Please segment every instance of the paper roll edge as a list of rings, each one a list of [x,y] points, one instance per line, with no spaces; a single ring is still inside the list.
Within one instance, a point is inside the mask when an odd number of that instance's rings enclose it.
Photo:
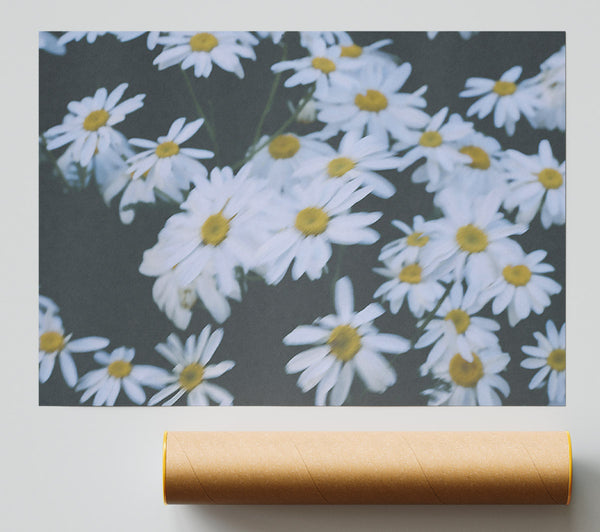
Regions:
[[[164,431],[163,436],[162,460],[162,473],[163,495],[163,501],[164,505],[167,505],[166,480],[166,469],[167,447],[167,441],[168,431]]]
[[[568,491],[566,505],[569,505],[571,501],[572,487],[573,467],[572,444],[571,436],[569,431],[565,431],[567,436],[568,445],[569,453],[569,470]]]

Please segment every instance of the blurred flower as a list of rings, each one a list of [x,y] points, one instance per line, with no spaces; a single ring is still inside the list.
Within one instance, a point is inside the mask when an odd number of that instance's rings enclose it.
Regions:
[[[222,406],[227,406],[233,404],[233,396],[225,389],[208,381],[224,374],[235,366],[235,362],[228,360],[215,364],[208,364],[221,342],[223,335],[223,329],[217,329],[211,335],[211,326],[207,325],[197,337],[193,335],[188,338],[184,345],[175,334],[170,334],[165,343],[159,343],[155,348],[164,358],[174,365],[172,372],[164,382],[166,386],[148,400],[148,405],[155,405],[171,396],[162,406],[170,406],[174,404],[183,396],[187,394],[187,404],[191,406],[207,406],[211,400]]]
[[[339,32],[338,39],[338,43],[341,49],[341,56],[347,58],[351,61],[364,66],[369,63],[380,61],[390,66],[394,66],[395,62],[392,55],[381,51],[380,49],[393,43],[391,39],[383,39],[365,46],[361,46],[355,43],[348,33],[344,32]]]
[[[509,383],[497,374],[506,369],[510,356],[500,350],[499,346],[492,346],[472,354],[472,362],[467,361],[458,353],[450,357],[445,357],[443,361],[430,368],[433,377],[443,382],[435,388],[426,390],[422,394],[429,397],[428,404],[433,405],[468,406],[501,406],[501,399],[497,392],[501,393],[504,397],[508,397],[510,390]]]
[[[58,44],[58,38],[53,35],[52,33],[44,31],[39,31],[39,49],[45,51],[54,55],[65,55],[66,51],[66,47],[62,44]]]
[[[244,78],[244,72],[239,58],[256,59],[255,53],[252,46],[257,44],[258,40],[249,32],[220,31],[222,32],[169,32],[164,36],[158,38],[157,42],[165,46],[162,52],[154,59],[153,64],[158,65],[159,71],[180,63],[183,71],[193,66],[195,76],[208,78],[212,71],[213,63],[226,71],[234,73],[240,78]]]
[[[323,149],[328,153],[321,155],[317,155],[307,160],[295,171],[293,175],[304,179],[332,179],[344,181],[351,181],[355,180],[361,185],[370,187],[375,196],[383,198],[390,198],[395,192],[395,187],[386,179],[375,172],[381,170],[396,169],[399,160],[388,150],[388,144],[374,137],[369,136],[361,137],[356,131],[350,131],[341,139],[338,151],[326,144]]]
[[[535,332],[534,336],[537,341],[537,346],[523,346],[522,350],[528,357],[521,361],[521,367],[528,369],[534,369],[538,370],[528,385],[530,390],[539,389],[546,385],[550,405],[565,405],[566,379],[566,343],[565,324],[563,324],[559,332],[553,322],[548,320],[546,324],[546,337],[540,332]]]
[[[546,256],[546,251],[538,250],[516,259],[503,258],[501,262],[501,274],[495,282],[481,292],[480,297],[480,302],[486,302],[493,298],[492,311],[496,315],[508,308],[508,319],[511,326],[528,317],[532,311],[540,315],[550,304],[550,296],[557,294],[561,291],[561,286],[555,281],[541,274],[555,271],[553,266],[541,262]]]
[[[398,263],[413,263],[418,262],[423,250],[428,243],[430,238],[428,234],[427,223],[422,216],[418,215],[413,218],[413,228],[398,220],[391,221],[392,225],[407,235],[407,236],[393,241],[383,246],[378,258],[381,262]]]
[[[268,284],[278,284],[283,278],[292,262],[292,279],[296,280],[305,274],[312,280],[320,278],[332,252],[331,244],[351,245],[356,244],[369,245],[379,240],[379,234],[369,227],[382,216],[380,212],[364,213],[349,213],[351,207],[366,196],[371,190],[367,188],[359,188],[360,184],[354,180],[347,183],[331,180],[323,182],[316,182],[303,189],[298,188],[281,198],[279,210],[273,212],[273,227],[277,232],[258,249],[255,257],[256,265],[266,267],[265,279]]]
[[[444,358],[459,353],[463,359],[470,363],[473,362],[472,353],[487,347],[492,347],[498,344],[498,340],[494,332],[500,330],[500,326],[496,321],[475,315],[480,311],[483,306],[477,299],[477,293],[473,291],[464,292],[460,283],[454,283],[447,298],[443,301],[432,320],[426,325],[424,333],[414,345],[417,350],[434,344],[425,363],[421,367],[422,375],[428,373],[434,365]]]
[[[509,210],[519,207],[516,219],[518,223],[530,223],[540,211],[541,214],[541,222],[544,228],[548,229],[552,224],[561,225],[565,224],[566,212],[565,161],[561,164],[554,158],[550,144],[547,140],[542,140],[539,145],[538,154],[527,156],[516,150],[507,150],[510,187],[503,205]]]
[[[256,31],[257,35],[262,39],[266,39],[270,37],[272,40],[273,44],[278,44],[281,40],[285,32],[281,31],[272,32],[264,31]]]
[[[105,348],[109,343],[109,339],[98,337],[89,337],[72,340],[72,334],[65,334],[61,318],[58,315],[58,307],[48,298],[41,298],[39,330],[39,381],[44,384],[52,374],[57,356],[59,361],[61,371],[68,386],[73,387],[77,381],[77,370],[71,353],[86,353],[95,351]]]
[[[426,106],[426,101],[422,96],[426,90],[425,85],[411,94],[399,92],[411,73],[412,67],[408,62],[399,66],[389,67],[378,64],[371,64],[359,71],[350,86],[333,84],[328,91],[316,91],[314,97],[319,110],[318,119],[326,124],[323,135],[335,136],[338,131],[355,131],[362,136],[365,131],[384,142],[388,142],[388,133],[397,140],[411,139],[410,130],[421,128],[428,122],[429,116],[420,109]]]
[[[131,364],[135,354],[134,348],[118,347],[109,354],[103,351],[95,353],[94,360],[105,367],[88,372],[78,381],[75,391],[84,391],[79,402],[83,403],[93,396],[93,406],[113,406],[122,388],[129,400],[138,405],[143,404],[147,398],[142,386],[149,386],[157,389],[161,387],[165,381],[169,377],[169,373],[164,369],[148,365],[135,365]]]
[[[469,78],[465,83],[466,88],[458,95],[462,97],[480,97],[475,103],[471,105],[467,112],[468,117],[477,114],[478,118],[482,119],[494,111],[494,125],[498,128],[504,126],[507,134],[513,136],[516,123],[523,113],[530,121],[539,105],[536,93],[525,84],[518,84],[517,81],[522,72],[522,67],[514,66],[503,74],[498,81],[484,78]]]
[[[347,397],[356,372],[370,392],[382,393],[396,382],[396,372],[381,353],[400,354],[408,351],[410,344],[408,340],[397,335],[380,333],[371,322],[385,312],[379,304],[372,303],[359,312],[354,312],[354,296],[352,284],[348,277],[343,277],[335,284],[335,305],[336,313],[318,319],[311,325],[300,325],[284,338],[284,345],[314,345],[309,349],[301,352],[291,359],[286,366],[286,373],[291,374],[302,372],[297,383],[304,393],[316,387],[315,405],[325,405],[330,390],[329,405],[342,405]]]
[[[73,159],[85,168],[96,154],[110,148],[111,144],[121,142],[120,138],[112,127],[124,120],[126,115],[142,107],[145,94],[140,94],[118,103],[129,84],[123,82],[109,94],[105,88],[98,89],[93,97],[86,97],[80,101],[71,101],[67,106],[69,113],[64,118],[62,124],[52,127],[43,135],[47,142],[47,149],[53,150],[67,144],[71,147]]]
[[[160,36],[160,32],[156,31],[143,32],[135,31],[123,31],[119,32],[111,32],[122,42],[127,42],[135,39],[147,33],[148,33],[147,40],[147,46],[148,50],[152,50],[157,46],[158,40]]]

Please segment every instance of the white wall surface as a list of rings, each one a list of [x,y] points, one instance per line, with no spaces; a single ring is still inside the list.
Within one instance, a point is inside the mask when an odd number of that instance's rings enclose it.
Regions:
[[[0,521],[1,531],[178,531],[316,532],[323,530],[366,531],[561,531],[600,531],[600,444],[598,404],[600,389],[600,313],[599,264],[600,134],[599,10],[593,1],[509,0],[488,2],[472,0],[406,2],[366,0],[278,2],[274,1],[196,2],[153,0],[126,2],[122,0],[37,2],[26,0],[3,5],[1,44],[0,157],[2,168],[0,196],[0,418],[1,422]],[[350,408],[332,409],[266,407],[135,409],[37,407],[36,307],[37,277],[37,30],[184,29],[201,25],[222,29],[334,29],[426,30],[439,29],[506,30],[566,30],[568,62],[568,156],[567,311],[569,366],[567,374],[567,408]],[[161,451],[163,430],[571,430],[574,458],[573,500],[570,507],[416,507],[288,507],[165,507],[161,499]]]

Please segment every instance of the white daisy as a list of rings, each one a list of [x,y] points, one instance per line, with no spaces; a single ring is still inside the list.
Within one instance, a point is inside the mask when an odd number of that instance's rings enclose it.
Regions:
[[[302,31],[300,34],[300,45],[307,48],[315,41],[324,41],[328,45],[333,45],[339,42],[343,39],[350,38],[346,31]]]
[[[59,314],[59,309],[57,305],[48,297],[44,296],[40,294],[38,299],[39,307],[39,318],[40,324],[43,317],[46,313],[55,314]]]
[[[239,78],[243,78],[244,74],[240,58],[256,59],[255,53],[252,47],[258,43],[258,39],[248,32],[219,31],[221,32],[170,32],[166,35],[158,38],[158,43],[166,46],[164,50],[154,59],[153,64],[158,65],[159,71],[180,63],[183,70],[194,67],[194,76],[209,78],[213,63],[226,71],[236,74]]]
[[[395,192],[395,186],[375,171],[396,169],[399,161],[389,150],[387,143],[371,136],[362,137],[355,131],[350,131],[341,139],[338,151],[327,145],[327,154],[317,155],[305,162],[294,172],[293,176],[305,179],[339,179],[345,181],[355,180],[362,185],[370,187],[374,195],[381,198],[390,198]]]
[[[44,31],[39,31],[39,49],[45,51],[54,55],[65,55],[66,51],[66,48],[64,44],[58,44],[58,38],[51,33]]]
[[[370,392],[382,393],[396,382],[396,372],[381,353],[396,354],[405,353],[410,347],[410,341],[397,335],[380,333],[372,322],[385,312],[379,304],[372,303],[359,312],[354,312],[354,297],[352,284],[348,276],[337,281],[335,288],[335,305],[336,313],[318,319],[311,325],[300,325],[283,339],[285,345],[311,345],[314,346],[298,354],[290,360],[286,366],[286,373],[291,374],[302,372],[297,383],[304,393],[316,387],[315,405],[323,405],[327,402],[332,405],[342,405],[347,397],[356,372]]]
[[[206,406],[212,401],[222,406],[228,406],[233,404],[233,396],[225,389],[208,381],[224,374],[235,366],[235,362],[228,360],[213,364],[208,364],[221,342],[223,335],[223,329],[217,329],[211,335],[211,326],[207,325],[197,337],[193,335],[188,338],[184,345],[175,334],[170,334],[165,343],[159,343],[155,348],[164,358],[174,365],[172,372],[165,382],[166,386],[147,401],[149,406],[157,404],[171,396],[162,406],[170,406],[174,404],[183,396],[187,394],[187,404],[191,406]]]
[[[432,369],[432,377],[443,381],[438,387],[421,392],[429,398],[428,405],[473,406],[500,406],[502,402],[498,392],[507,398],[510,392],[509,384],[498,374],[505,369],[510,360],[510,356],[500,350],[499,346],[493,346],[472,354],[472,362],[467,361],[458,353],[450,357],[445,358],[442,363],[436,364]]]
[[[531,120],[539,104],[537,96],[534,90],[525,84],[518,84],[517,81],[522,72],[522,67],[514,66],[503,74],[498,81],[485,78],[469,78],[465,83],[466,88],[458,95],[462,97],[480,97],[475,103],[471,105],[467,112],[468,117],[475,115],[482,119],[494,111],[494,125],[498,128],[504,126],[507,134],[512,136],[515,130],[515,126],[522,114]]]
[[[331,83],[349,85],[352,81],[347,72],[361,67],[360,63],[353,62],[341,56],[341,48],[335,45],[328,47],[323,40],[314,39],[306,47],[309,55],[298,59],[282,61],[272,65],[271,70],[276,73],[294,69],[294,74],[284,82],[284,87],[293,87],[299,85],[308,85],[316,82],[316,87],[326,91]]]
[[[55,313],[59,310],[54,306],[47,308],[44,314],[40,312],[39,333],[39,381],[44,384],[50,377],[53,371],[57,356],[59,361],[61,371],[65,381],[69,387],[73,387],[77,381],[77,370],[72,355],[74,353],[88,353],[105,348],[109,343],[108,339],[100,337],[88,337],[72,340],[72,334],[65,334],[61,318]]]
[[[506,157],[499,142],[495,139],[478,132],[474,132],[453,144],[460,153],[468,156],[469,160],[458,164],[452,172],[443,174],[438,187],[432,187],[432,181],[428,182],[426,189],[430,192],[435,192],[440,189],[447,188],[453,188],[458,191],[463,191],[471,195],[485,195],[494,190],[505,191],[508,177],[505,163]],[[421,179],[417,170],[413,174],[413,181],[418,182],[425,181],[425,178]]]
[[[158,277],[153,286],[152,294],[156,304],[178,328],[184,330],[188,327],[192,314],[192,310],[199,300],[218,323],[223,323],[231,315],[231,309],[227,298],[218,289],[215,274],[208,272],[203,272],[189,284],[183,285],[179,282],[175,267]],[[241,291],[238,284],[227,297],[241,301]]]
[[[424,172],[430,184],[428,190],[435,190],[438,186],[442,175],[453,171],[457,165],[468,163],[470,159],[467,154],[461,153],[453,143],[459,141],[473,132],[473,123],[463,121],[459,115],[453,114],[445,124],[449,107],[445,107],[435,114],[421,130],[409,132],[402,141],[396,145],[394,149],[401,150],[411,148],[401,158],[398,170],[402,171],[420,159],[425,158]]]
[[[305,274],[312,280],[320,278],[332,253],[331,244],[350,245],[358,244],[369,245],[379,240],[379,234],[369,226],[379,219],[382,213],[378,212],[364,213],[349,213],[351,207],[366,196],[371,190],[367,188],[359,188],[360,184],[355,181],[345,183],[332,180],[316,182],[304,189],[298,188],[280,199],[281,207],[278,212],[274,212],[273,219],[277,232],[259,248],[256,254],[256,265],[266,267],[265,279],[268,284],[279,284],[292,263],[292,277],[295,281]]]
[[[389,279],[380,286],[374,294],[374,298],[380,298],[390,303],[390,311],[397,315],[406,298],[411,313],[418,318],[422,317],[425,312],[433,309],[445,291],[444,287],[439,281],[439,277],[436,273],[424,268],[419,262],[405,263],[387,261],[383,268],[374,268],[373,271]]]
[[[332,137],[339,131],[356,131],[362,136],[365,131],[370,135],[374,135],[384,142],[388,142],[388,133],[397,140],[406,139],[412,129],[421,128],[428,122],[429,116],[420,109],[426,107],[426,101],[422,96],[426,90],[425,85],[412,94],[399,92],[411,73],[412,67],[408,62],[396,67],[385,67],[380,63],[368,65],[359,72],[351,85],[333,85],[329,91],[316,91],[314,97],[319,110],[318,119],[326,124],[325,132]]]
[[[415,344],[416,350],[435,344],[432,348],[425,363],[421,367],[422,375],[428,373],[434,365],[444,358],[459,353],[463,359],[469,362],[473,361],[472,353],[477,352],[484,348],[498,345],[498,340],[494,332],[499,330],[500,326],[496,321],[474,315],[480,311],[483,305],[477,301],[477,293],[471,291],[464,294],[461,283],[454,283],[446,299],[442,302],[433,319],[426,325],[424,333]]]
[[[426,267],[432,264],[440,265],[441,270],[451,272],[457,282],[465,277],[469,288],[475,290],[487,287],[498,278],[506,261],[522,256],[523,252],[519,244],[508,237],[523,234],[527,229],[527,225],[511,223],[498,211],[502,200],[502,195],[495,190],[483,197],[470,197],[464,194],[459,195],[449,188],[439,192],[439,204],[444,214],[443,218],[428,222],[430,238],[428,245],[423,251],[423,262]]]
[[[109,33],[109,32],[78,31],[70,31],[64,33],[58,40],[58,45],[64,45],[70,42],[74,41],[78,42],[84,39],[90,44],[93,44],[97,38]]]
[[[93,406],[113,406],[122,388],[129,400],[138,405],[144,404],[146,397],[143,386],[159,389],[169,377],[169,373],[164,369],[148,365],[132,365],[135,352],[134,348],[118,347],[109,354],[103,350],[94,354],[94,360],[105,367],[90,371],[81,378],[77,384],[75,391],[84,391],[79,402],[83,403],[93,396]]]
[[[413,228],[398,220],[391,221],[393,225],[408,236],[393,241],[383,246],[378,258],[381,262],[402,263],[413,263],[418,262],[424,248],[428,243],[430,238],[428,234],[427,223],[422,216],[418,215],[413,218]]]
[[[565,225],[566,213],[565,162],[559,164],[553,155],[550,143],[546,140],[542,140],[539,145],[538,154],[527,156],[515,150],[507,150],[510,186],[504,204],[507,209],[511,210],[518,207],[517,222],[524,223],[530,223],[535,217],[539,211],[543,228],[548,229],[552,224]]]
[[[493,298],[492,310],[495,315],[499,314],[508,308],[508,319],[511,326],[528,317],[532,311],[537,314],[541,314],[545,308],[550,305],[550,296],[558,294],[561,290],[561,286],[555,281],[542,275],[554,271],[554,266],[540,262],[547,256],[546,251],[538,250],[516,259],[503,258],[501,262],[501,274],[495,282],[481,292],[480,301],[485,303]]]
[[[166,273],[176,266],[175,272],[181,286],[191,285],[202,272],[215,273],[218,289],[224,296],[233,297],[239,293],[237,270],[247,271],[251,267],[255,250],[268,236],[268,204],[272,198],[260,182],[249,178],[250,167],[246,164],[235,177],[230,168],[213,169],[208,180],[195,187],[181,207],[184,211],[170,217],[159,234],[157,244],[145,252],[139,270],[144,275],[157,277]]]
[[[253,175],[260,179],[267,179],[272,187],[279,190],[286,190],[299,182],[297,178],[293,177],[296,170],[303,168],[308,161],[318,156],[325,156],[331,152],[331,147],[326,143],[320,140],[313,135],[300,136],[290,133],[286,133],[275,136],[269,141],[267,136],[263,136],[256,145],[261,147],[252,157],[252,163]]]
[[[539,389],[547,384],[547,391],[550,405],[565,405],[566,389],[566,339],[565,324],[563,324],[559,332],[553,322],[548,320],[546,324],[546,337],[540,332],[535,332],[534,336],[537,341],[538,346],[523,346],[522,350],[528,357],[521,361],[521,367],[528,369],[534,369],[538,370],[528,385],[530,390]]]
[[[205,179],[208,170],[197,160],[213,158],[214,153],[207,150],[184,147],[180,146],[192,137],[200,128],[204,122],[203,118],[187,123],[185,117],[180,117],[173,122],[165,136],[158,137],[157,141],[135,138],[129,140],[130,144],[145,149],[128,160],[131,165],[131,172],[134,179],[139,177],[155,167],[159,176],[165,179],[174,178],[181,189],[187,189],[190,184]]]
[[[392,39],[383,39],[365,46],[361,46],[355,43],[351,37],[345,32],[340,32],[338,36],[338,41],[341,51],[341,56],[363,66],[370,62],[379,61],[391,66],[395,63],[393,57],[389,54],[381,51],[380,49],[393,43]]]
[[[566,120],[566,58],[565,45],[559,50],[542,63],[539,74],[523,83],[536,89],[540,99],[538,108],[530,121],[534,128],[557,129],[565,132]]]
[[[127,82],[117,86],[109,95],[105,88],[98,89],[93,97],[86,97],[80,101],[71,101],[67,106],[69,113],[64,118],[62,124],[53,127],[44,133],[48,149],[53,150],[70,143],[74,159],[83,167],[87,166],[96,152],[101,152],[109,148],[112,144],[122,142],[112,127],[124,120],[126,115],[142,107],[145,94],[140,94],[118,103],[127,87]]]

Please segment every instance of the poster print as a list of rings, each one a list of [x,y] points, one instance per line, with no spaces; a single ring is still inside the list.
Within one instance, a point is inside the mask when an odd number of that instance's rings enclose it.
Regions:
[[[565,33],[179,32],[40,32],[39,402],[43,405],[565,405]]]

